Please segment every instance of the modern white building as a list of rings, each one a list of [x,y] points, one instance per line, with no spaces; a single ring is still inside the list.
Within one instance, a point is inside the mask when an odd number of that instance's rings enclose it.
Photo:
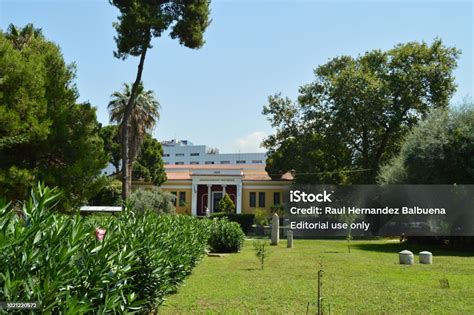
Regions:
[[[172,140],[170,141],[163,141],[161,142],[163,149],[163,161],[165,165],[202,165],[225,164],[235,165],[236,164],[249,164],[266,165],[266,153],[229,153],[221,154],[218,149],[208,147],[204,145],[195,145],[187,140]]]

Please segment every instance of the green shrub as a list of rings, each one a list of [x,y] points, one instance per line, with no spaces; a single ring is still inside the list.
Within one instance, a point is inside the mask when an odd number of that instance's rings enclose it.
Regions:
[[[254,224],[254,219],[255,215],[254,214],[242,213],[238,214],[234,213],[230,214],[222,213],[216,213],[211,215],[211,218],[226,218],[230,221],[239,223],[240,226],[245,234],[248,234],[252,227],[253,222]]]
[[[228,214],[235,213],[235,205],[230,196],[227,192],[222,199],[221,197],[221,199],[218,204],[218,208],[223,212]]]
[[[261,226],[268,225],[269,216],[270,216],[269,212],[265,209],[261,208],[257,208],[254,212],[254,220],[255,224]]]
[[[106,184],[102,188],[89,202],[90,205],[103,206],[120,206],[122,202],[121,196],[122,186],[122,182],[116,179],[108,179]]]
[[[239,224],[234,222],[230,222],[226,219],[216,219],[218,218],[212,220],[210,227],[210,236],[208,242],[211,251],[221,253],[232,253],[239,252],[242,247],[244,242],[245,236]]]
[[[24,203],[22,209],[16,210],[0,200],[0,275],[0,301],[37,301],[41,303],[39,312],[56,314],[65,313],[75,314],[90,313],[147,313],[161,303],[166,295],[174,291],[199,260],[207,247],[210,229],[210,223],[187,216],[161,216],[153,212],[136,213],[127,209],[117,217],[93,216],[83,217],[58,214],[54,208],[58,198],[57,190],[44,187],[39,185],[32,193],[29,201]],[[95,231],[97,227],[105,229],[105,236],[102,241],[96,238]]]
[[[229,215],[226,213],[219,212],[211,214],[209,218],[213,219],[216,218],[220,219],[223,218],[228,218]]]
[[[144,212],[148,210],[156,212],[160,214],[163,213],[169,214],[170,213],[175,213],[175,209],[174,205],[175,197],[174,195],[168,192],[163,191],[159,188],[155,187],[152,190],[138,189],[132,192],[129,199],[131,205],[135,211],[140,212]]]

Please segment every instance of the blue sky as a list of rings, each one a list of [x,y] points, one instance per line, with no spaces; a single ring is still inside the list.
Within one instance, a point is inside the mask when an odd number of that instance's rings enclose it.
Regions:
[[[438,36],[448,45],[462,49],[462,55],[455,73],[458,90],[452,103],[458,103],[467,96],[473,96],[473,2],[407,1],[392,2],[384,1],[240,1],[212,1],[212,21],[206,33],[206,44],[201,50],[191,50],[166,37],[153,40],[153,48],[147,56],[144,74],[145,88],[154,90],[162,106],[161,119],[152,134],[160,140],[176,138],[220,148],[222,152],[256,152],[262,137],[273,132],[261,111],[269,95],[279,92],[292,98],[296,97],[298,86],[312,81],[314,68],[333,57],[345,54],[356,56],[370,49],[389,49],[398,43],[424,40],[430,42]],[[124,61],[113,58],[115,29],[111,26],[119,12],[105,0],[61,0],[52,1],[0,0],[0,28],[5,30],[9,23],[21,25],[31,22],[42,29],[46,37],[60,45],[67,62],[77,63],[77,83],[81,101],[90,101],[97,109],[99,121],[108,125],[107,105],[112,92],[121,88],[124,82],[131,82],[135,77],[138,58],[130,58]]]

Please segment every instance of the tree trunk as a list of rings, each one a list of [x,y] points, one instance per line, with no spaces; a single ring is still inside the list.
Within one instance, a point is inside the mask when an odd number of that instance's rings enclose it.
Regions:
[[[133,164],[130,164],[129,167],[129,176],[131,182],[133,179]],[[131,184],[129,188],[131,189]]]
[[[144,45],[141,55],[136,78],[132,88],[131,95],[124,113],[124,117],[122,123],[122,180],[122,199],[124,202],[128,199],[130,192],[131,185],[130,168],[131,163],[129,153],[129,121],[135,100],[138,87],[141,81],[144,63],[148,46],[149,45]]]

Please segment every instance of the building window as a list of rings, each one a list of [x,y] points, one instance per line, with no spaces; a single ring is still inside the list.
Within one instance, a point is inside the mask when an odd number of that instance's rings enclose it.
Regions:
[[[190,156],[198,156],[201,154],[197,153],[191,153]]]
[[[184,153],[176,153],[175,156],[178,157],[179,156],[183,157],[184,155]]]
[[[265,206],[265,192],[259,192],[258,196],[259,200],[259,206],[260,208],[264,208]]]
[[[256,192],[250,192],[249,205],[251,207],[256,207]]]
[[[174,202],[173,203],[176,208],[177,202],[177,193],[178,192],[174,191],[170,193],[173,195],[174,195]]]
[[[163,157],[170,157],[170,154],[169,153],[165,153],[164,152]]]
[[[230,161],[226,160],[227,161],[222,161],[219,163],[224,164],[230,164]]]
[[[239,164],[244,164],[247,162],[244,160],[237,160],[236,163]]]
[[[184,165],[184,162],[175,162],[175,165]]]
[[[216,162],[212,161],[206,161],[205,164],[213,164]]]
[[[191,161],[190,164],[194,164],[195,165],[200,163],[196,161],[195,161]]]
[[[261,160],[252,160],[252,164],[260,164],[264,161]]]
[[[274,192],[273,195],[273,204],[276,205],[280,205],[281,203],[281,197],[280,192]]]
[[[186,192],[179,192],[179,205],[180,207],[184,207],[185,206]]]

